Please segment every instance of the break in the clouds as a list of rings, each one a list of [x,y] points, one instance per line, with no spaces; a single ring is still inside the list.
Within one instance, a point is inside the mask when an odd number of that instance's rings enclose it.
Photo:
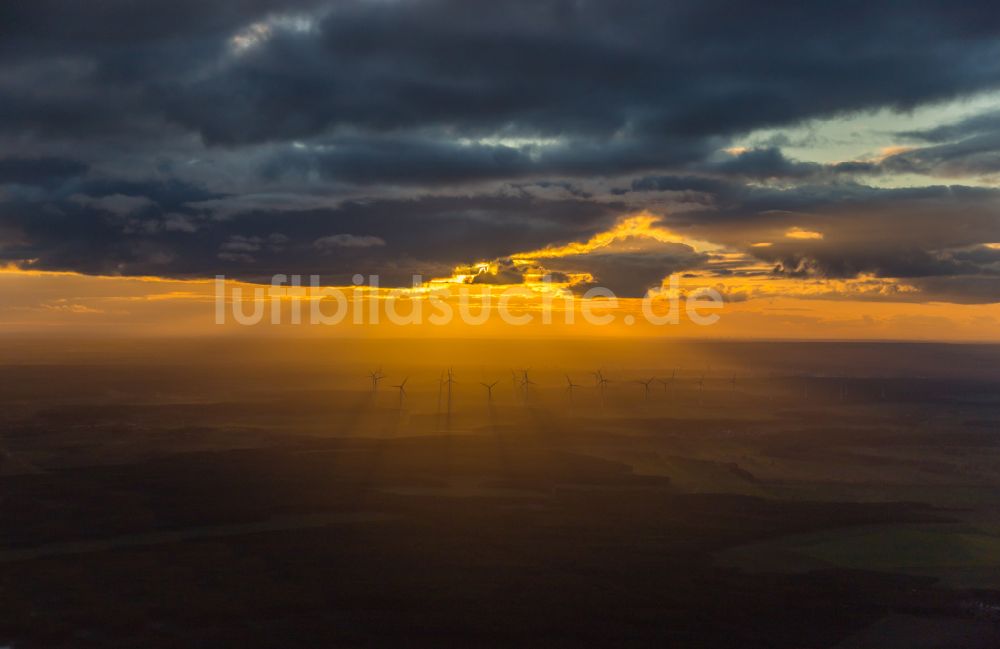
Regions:
[[[334,282],[356,272],[381,274],[385,281],[409,285],[411,274],[440,277],[469,262],[492,261],[496,274],[478,281],[519,281],[525,272],[508,261],[520,253],[591,240],[632,213],[653,213],[678,239],[634,246],[620,245],[539,261],[545,270],[635,295],[656,287],[669,272],[732,273],[732,259],[774,278],[904,278],[924,299],[984,302],[1000,301],[998,202],[1000,195],[1000,14],[989,4],[921,1],[817,3],[510,1],[486,4],[455,0],[120,2],[3,4],[0,13],[6,34],[0,47],[0,261],[33,268],[95,273],[201,277],[220,273],[250,279],[295,272],[325,274]],[[692,247],[689,240],[712,242],[713,251]]]

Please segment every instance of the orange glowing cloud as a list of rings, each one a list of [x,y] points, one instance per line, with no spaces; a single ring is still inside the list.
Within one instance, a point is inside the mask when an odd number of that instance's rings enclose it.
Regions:
[[[569,257],[583,257],[604,252],[625,253],[641,253],[651,251],[666,244],[683,244],[698,252],[718,252],[722,250],[720,246],[710,242],[685,237],[659,224],[661,218],[647,211],[621,218],[610,230],[596,234],[586,241],[549,246],[539,249],[513,253],[502,260],[482,261],[455,268],[451,277],[431,279],[431,284],[462,284],[475,283],[483,276],[502,277],[505,266],[517,273],[519,283],[527,284],[540,283],[550,273],[543,267],[542,260]],[[557,285],[565,286],[594,280],[588,272],[559,273],[567,277],[567,282],[545,282],[546,287]],[[505,282],[498,281],[492,283],[501,284]]]
[[[787,238],[799,240],[820,240],[824,238],[823,233],[815,231],[806,230],[799,227],[792,227],[783,234]]]
[[[513,255],[515,258],[534,259],[541,259],[583,255],[618,244],[627,249],[642,250],[643,246],[653,243],[678,243],[686,245],[699,252],[720,250],[720,246],[706,241],[687,238],[658,224],[661,218],[647,211],[620,219],[610,230],[595,235],[585,242],[574,242],[559,246],[552,246],[537,250]]]
[[[914,150],[915,147],[897,145],[895,146],[890,146],[884,147],[879,150],[879,154],[875,158],[875,162],[881,162],[890,157]]]

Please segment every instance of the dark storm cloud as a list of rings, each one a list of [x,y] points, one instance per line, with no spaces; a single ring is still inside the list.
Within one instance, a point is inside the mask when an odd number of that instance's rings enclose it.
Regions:
[[[824,166],[816,163],[799,162],[787,159],[777,147],[753,149],[741,152],[730,159],[714,165],[713,170],[721,174],[739,176],[756,180],[781,179],[802,179],[820,175]]]
[[[932,143],[943,143],[963,139],[970,136],[996,132],[1000,131],[1000,111],[989,111],[954,122],[927,129],[897,132],[897,135],[903,138]]]
[[[759,147],[736,152],[727,159],[705,163],[692,167],[699,171],[724,177],[755,181],[815,181],[824,179],[835,180],[838,176],[863,175],[876,175],[882,172],[882,167],[877,163],[862,161],[850,161],[828,164],[800,161],[788,158],[778,147]]]
[[[617,297],[643,297],[649,290],[660,287],[664,278],[679,271],[689,269],[693,260],[687,259],[680,259],[672,255],[622,255],[596,255],[587,262],[587,267],[594,273],[595,281],[574,286],[574,291],[579,294],[584,294],[587,290],[597,287],[611,290]]]
[[[71,178],[78,177],[87,171],[88,166],[80,161],[66,158],[38,157],[34,158],[6,158],[0,159],[0,184],[15,184],[41,186],[48,186],[57,185]]]
[[[16,246],[0,247],[0,261],[33,260],[32,269],[74,269],[90,273],[201,277],[219,274],[246,279],[264,278],[274,273],[318,274],[347,283],[353,273],[380,274],[385,284],[409,285],[414,272],[428,276],[450,275],[452,268],[473,259],[491,259],[513,250],[536,248],[555,241],[589,237],[610,225],[622,206],[572,200],[542,202],[522,197],[451,197],[348,203],[333,209],[280,212],[257,210],[224,220],[212,219],[177,201],[177,188],[160,188],[145,195],[110,194],[97,199],[78,195],[60,203],[34,204],[0,203],[0,228],[19,233]]]
[[[64,59],[86,61],[79,71],[81,101],[94,88],[134,95],[138,104],[75,107],[80,119],[144,111],[200,132],[208,142],[233,144],[309,137],[334,128],[391,132],[438,127],[460,134],[528,134],[601,139],[624,136],[668,144],[675,138],[718,136],[848,110],[882,106],[906,107],[996,85],[1000,79],[995,12],[942,2],[909,2],[904,10],[890,3],[843,3],[822,6],[792,2],[750,7],[740,3],[643,1],[615,3],[522,0],[486,5],[458,0],[337,3],[324,8],[311,3],[175,2],[72,4],[55,11],[44,3],[7,3],[0,16],[13,35],[0,52],[12,64]],[[266,37],[237,56],[227,51],[228,39],[254,23],[282,16],[308,18],[307,29],[273,22]],[[38,95],[7,97],[10,112]],[[60,126],[69,115],[53,113],[50,120]]]
[[[714,136],[846,110],[889,105],[903,108],[996,84],[1000,75],[994,31],[999,23],[992,14],[938,2],[910,3],[903,12],[886,3],[841,3],[823,6],[790,2],[758,6],[713,2],[508,2],[486,5],[459,0],[338,3],[309,35],[281,33],[200,79],[166,85],[164,97],[169,118],[199,131],[210,142],[231,143],[307,137],[334,126],[385,132],[439,126],[464,134],[493,133],[508,127],[514,133],[603,138],[622,133],[667,142],[673,137]]]
[[[666,276],[682,271],[700,267],[710,258],[683,243],[668,243],[657,246],[654,250],[627,251],[619,250],[601,251],[585,255],[572,255],[541,261],[546,268],[564,273],[588,272],[593,276],[593,281],[574,286],[575,292],[582,293],[594,287],[609,289],[620,297],[643,297],[649,289],[659,287]]]
[[[921,292],[924,299],[967,304],[973,304],[994,303],[1000,300],[1000,277],[994,276],[974,276],[944,276],[920,278],[912,282]]]
[[[296,147],[269,157],[261,168],[262,175],[269,179],[317,175],[324,179],[361,185],[385,184],[430,186],[488,180],[513,180],[544,174],[577,176],[599,174],[612,170],[620,172],[686,162],[708,155],[713,148],[703,140],[676,141],[670,151],[660,152],[637,142],[612,143],[599,147],[584,143],[518,146],[434,140],[429,138],[345,137],[326,142],[311,149]]]
[[[669,202],[671,228],[738,247],[793,226],[821,230],[822,241],[782,241],[752,252],[787,273],[891,273],[927,278],[990,273],[994,262],[960,251],[1000,239],[994,225],[996,195],[958,187],[880,190],[859,184],[865,177],[901,173],[981,175],[997,172],[996,114],[902,135],[920,147],[876,162],[813,163],[785,156],[788,137],[775,136],[756,148],[723,155],[733,138],[754,130],[878,108],[904,109],[1000,87],[1000,14],[984,3],[908,2],[774,3],[546,0],[482,3],[463,0],[317,1],[238,0],[71,3],[42,1],[0,3],[0,141],[7,152],[0,161],[0,258],[17,262],[33,258],[36,268],[181,276],[375,272],[408,284],[410,272],[443,273],[456,265],[591,236],[624,212]],[[702,265],[699,255],[607,254],[590,265],[600,280],[631,295],[659,282],[658,274]]]
[[[471,283],[478,284],[519,284],[524,282],[525,278],[525,273],[532,268],[527,266],[515,264],[512,259],[499,259],[494,262],[495,270],[487,270],[483,272],[477,272],[477,269],[470,269],[470,273],[475,273]]]
[[[957,142],[919,148],[899,153],[885,159],[882,164],[883,168],[896,173],[917,173],[942,177],[965,177],[1000,173],[1000,124],[996,131],[966,138]]]
[[[307,152],[295,149],[270,157],[261,170],[266,178],[280,178],[284,176],[307,176],[314,173],[325,179],[365,185],[376,183],[412,184],[443,183],[474,179],[519,178],[530,173],[535,166],[527,152],[511,147],[455,144],[428,140],[421,141],[352,139],[319,150]]]
[[[650,191],[699,192],[718,194],[730,192],[735,187],[732,183],[717,179],[697,176],[662,175],[664,176],[649,176],[638,178],[631,182],[631,191]]]
[[[980,244],[1000,242],[1000,189],[951,186],[881,189],[849,183],[800,186],[782,189],[736,185],[720,186],[713,195],[717,201],[714,209],[670,214],[667,225],[690,236],[725,243],[772,265],[776,274],[792,277],[852,278],[864,275],[915,280],[918,286],[935,287],[935,299],[944,299],[942,289],[952,290],[955,301],[1000,301],[1000,251]],[[787,236],[792,227],[822,234],[819,239],[797,239]],[[772,245],[757,248],[750,244],[763,239]]]
[[[1000,111],[993,110],[928,129],[898,132],[896,136],[922,144],[888,157],[881,164],[882,168],[891,173],[913,173],[947,177],[962,177],[987,176],[1000,173]]]
[[[688,202],[699,202],[697,195],[703,194],[712,198],[713,202],[723,205],[762,193],[747,185],[773,182],[782,185],[796,183],[816,186],[819,182],[825,182],[834,187],[833,191],[839,194],[849,193],[844,191],[844,187],[852,187],[854,178],[882,175],[884,168],[878,162],[850,161],[828,164],[798,161],[785,156],[781,150],[773,147],[766,147],[740,151],[724,158],[688,165],[682,169],[683,173],[641,176],[632,180],[628,188],[616,188],[611,191],[612,195],[623,196],[631,192],[675,192],[685,194]]]
[[[792,277],[815,277],[852,278],[864,274],[887,278],[923,278],[932,276],[973,275],[982,273],[985,269],[975,263],[964,261],[945,251],[939,253],[905,246],[884,245],[879,242],[862,243],[858,242],[849,244],[830,244],[796,245],[785,242],[760,255],[777,263],[776,272]]]
[[[199,0],[154,1],[137,3],[130,0],[104,0],[90,3],[66,2],[59,0],[34,0],[30,2],[12,2],[0,4],[0,23],[8,28],[0,53],[6,58],[20,60],[47,54],[114,54],[117,48],[129,46],[157,45],[166,41],[179,41],[184,44],[230,32],[269,12],[307,9],[318,5],[316,1],[280,0],[215,0],[210,3]]]

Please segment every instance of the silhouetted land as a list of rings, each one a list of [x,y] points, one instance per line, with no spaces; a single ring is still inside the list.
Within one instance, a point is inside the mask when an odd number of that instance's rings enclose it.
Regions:
[[[1000,382],[993,347],[924,345],[628,344],[432,343],[408,354],[406,343],[280,348],[277,342],[234,345],[176,341],[117,348],[93,342],[60,349],[5,350],[0,389],[3,454],[0,467],[0,646],[55,647],[671,646],[676,647],[1000,647]],[[372,394],[366,372],[379,365],[392,381],[411,376],[403,404],[389,387]],[[440,371],[452,365],[457,381],[451,413],[437,398]],[[528,365],[533,384],[526,391],[510,374]],[[612,381],[602,394],[589,373],[600,368]],[[564,373],[584,386],[568,400]],[[492,405],[479,382],[499,380]],[[646,398],[638,379],[663,378]]]

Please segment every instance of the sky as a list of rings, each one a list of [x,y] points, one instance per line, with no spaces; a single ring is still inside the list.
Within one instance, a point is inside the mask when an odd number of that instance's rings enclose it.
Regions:
[[[996,340],[1000,332],[1000,14],[987,2],[792,2],[516,0],[347,0],[335,2],[250,0],[65,3],[42,0],[0,5],[0,209],[0,333],[125,331],[151,335],[212,333],[215,276],[225,275],[229,288],[270,282],[274,274],[318,275],[325,286],[349,286],[355,274],[378,275],[382,288],[427,286],[523,287],[537,295],[554,288],[579,300],[595,286],[610,289],[634,312],[643,296],[665,295],[672,275],[686,296],[710,286],[726,302],[718,326],[612,327],[601,334],[727,337]],[[596,334],[583,325],[553,328],[550,335]],[[308,335],[347,335],[328,327]]]

